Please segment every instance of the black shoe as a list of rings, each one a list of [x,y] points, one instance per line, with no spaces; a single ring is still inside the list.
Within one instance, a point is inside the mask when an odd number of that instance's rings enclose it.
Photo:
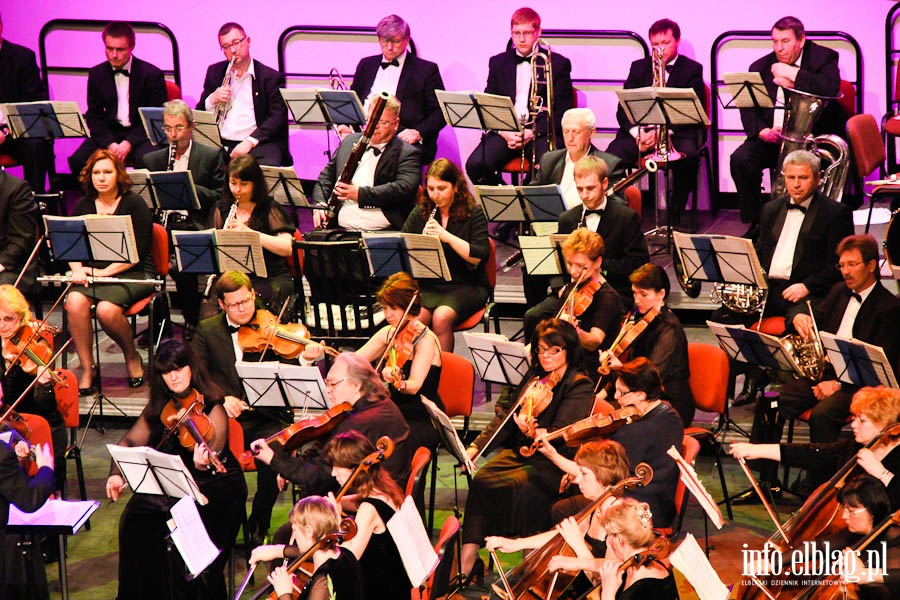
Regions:
[[[91,387],[87,388],[79,388],[79,397],[85,397],[94,395],[96,391],[96,386],[92,385]]]
[[[461,587],[469,587],[473,585],[482,585],[484,581],[484,576],[485,566],[483,561],[480,557],[477,558],[468,574],[464,575],[463,579],[460,583]]]
[[[732,407],[739,407],[748,405],[755,402],[760,391],[759,387],[757,384],[756,380],[749,376],[748,376],[745,381],[744,387],[732,403]]]
[[[185,341],[192,341],[196,334],[197,330],[196,326],[188,324],[185,324],[183,328],[183,336],[182,336]]]

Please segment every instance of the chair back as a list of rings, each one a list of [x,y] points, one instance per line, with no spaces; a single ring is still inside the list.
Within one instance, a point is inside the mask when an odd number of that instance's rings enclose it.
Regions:
[[[667,528],[657,528],[658,531],[670,538],[678,537],[689,500],[686,487],[680,478],[676,487],[674,500],[676,515],[674,524]],[[700,442],[691,436],[685,435],[683,441],[681,452],[683,458],[688,464],[693,465],[700,451]]]
[[[625,198],[629,207],[637,213],[640,221],[642,216],[642,196],[640,188],[638,185],[634,184],[627,187],[624,192]]]
[[[714,412],[720,415],[724,414],[726,408],[728,388],[730,363],[726,352],[716,345],[696,343],[688,343],[688,353],[690,374],[689,383],[694,399],[696,408],[706,412]]]
[[[303,251],[295,245],[293,245],[291,254],[285,258],[290,274],[296,279],[302,275],[303,259]],[[293,231],[293,240],[300,242],[303,242],[303,234],[298,230]]]
[[[886,154],[884,145],[879,127],[874,117],[868,114],[853,115],[847,122],[847,131],[857,170],[857,174],[860,178],[864,178],[881,167],[885,160]]]
[[[31,431],[29,442],[33,445],[42,444],[47,444],[52,456],[53,452],[52,436],[50,427],[47,421],[44,417],[34,414],[20,413],[22,417],[27,424]],[[36,475],[38,470],[36,464],[32,462],[29,469],[29,475],[32,476]]]
[[[467,417],[471,416],[473,407],[475,373],[473,365],[465,358],[449,352],[442,351],[442,369],[438,387],[438,391],[445,407],[445,411],[448,416],[462,416]]]
[[[856,114],[856,89],[852,82],[840,79],[839,92],[842,96],[836,101],[848,118]]]
[[[80,423],[79,410],[79,403],[77,379],[75,375],[71,371],[64,369],[59,369],[57,372],[63,382],[55,384],[54,391],[58,409],[63,418],[66,427],[73,428],[78,428]]]
[[[243,471],[256,471],[255,459],[252,456],[245,460],[242,460],[245,451],[244,440],[244,433],[241,425],[237,420],[229,417],[228,420],[228,447],[232,454],[241,466]]]
[[[496,252],[496,246],[494,240],[489,238],[489,255],[486,260],[482,263],[481,267],[486,270],[487,277],[491,291],[491,297],[493,296],[493,292],[496,286],[497,277]]]
[[[155,270],[158,276],[163,277],[168,275],[170,267],[170,257],[168,233],[164,227],[157,223],[153,223],[153,233],[151,251]]]
[[[424,489],[425,490],[427,468],[431,460],[432,456],[431,450],[426,447],[418,447],[413,455],[410,465],[410,472],[405,489],[405,495],[412,497],[415,502],[420,515],[425,523]]]
[[[177,99],[182,99],[182,95],[180,87],[173,81],[165,80],[165,84],[167,96],[167,101],[171,101]]]
[[[435,569],[420,588],[412,590],[411,600],[436,600],[447,596],[450,590],[451,578],[456,570],[454,564],[456,557],[456,546],[459,542],[458,534],[460,529],[460,522],[455,516],[449,515],[443,525],[439,537],[434,548],[439,557],[439,562]]]

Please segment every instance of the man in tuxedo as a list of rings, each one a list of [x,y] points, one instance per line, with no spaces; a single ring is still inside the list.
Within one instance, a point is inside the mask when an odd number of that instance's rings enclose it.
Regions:
[[[575,164],[583,157],[589,155],[598,157],[606,163],[609,172],[608,177],[611,181],[616,182],[625,177],[625,164],[614,155],[601,151],[591,143],[596,121],[594,112],[589,108],[571,108],[563,114],[561,122],[562,133],[565,147],[561,149],[547,152],[541,158],[537,172],[531,183],[537,185],[559,184],[562,190],[567,210],[582,204],[581,199],[576,188],[573,174]],[[623,202],[625,197],[617,196]]]
[[[437,64],[422,59],[408,49],[410,38],[410,26],[397,15],[390,15],[379,21],[376,30],[382,54],[363,58],[357,65],[351,87],[368,107],[370,99],[383,90],[397,97],[401,104],[399,131],[396,136],[409,144],[418,145],[422,150],[424,164],[430,163],[436,155],[438,133],[446,124],[435,94],[436,89],[445,89]]]
[[[14,284],[35,246],[40,212],[27,182],[9,174],[4,170],[0,170],[0,284]],[[34,260],[22,280],[19,288],[29,295],[34,287],[38,261]]]
[[[48,93],[40,74],[33,51],[25,47],[11,42],[2,38],[3,24],[0,16],[0,103],[12,103],[48,100]],[[13,139],[9,134],[6,115],[0,109],[0,153],[9,154],[22,166],[25,179],[36,193],[42,193],[46,190],[45,181],[49,159],[49,148],[46,140],[26,138]]]
[[[107,61],[90,69],[88,79],[86,122],[91,134],[68,159],[72,174],[78,175],[93,152],[101,148],[109,149],[122,163],[131,162],[136,167],[143,167],[143,157],[154,149],[146,134],[138,111],[139,107],[160,107],[168,99],[163,74],[157,67],[134,56],[135,32],[128,22],[112,22],[102,31]]]
[[[237,418],[244,431],[245,445],[258,438],[265,438],[294,422],[290,410],[270,407],[255,407],[251,412],[249,405],[242,399],[245,395],[242,383],[235,366],[237,360],[257,362],[260,357],[258,353],[244,352],[237,340],[240,327],[253,321],[256,315],[256,295],[246,274],[234,271],[226,271],[215,282],[214,292],[222,312],[201,322],[192,343],[193,348],[213,379],[225,394],[224,406],[230,418]],[[247,536],[254,545],[262,544],[269,528],[273,506],[277,498],[278,490],[275,473],[266,465],[258,463],[257,488],[247,526]],[[313,344],[309,345],[314,347],[301,355],[299,363],[310,366],[312,359],[307,360],[311,353],[319,354]],[[268,351],[266,360],[289,362]]]
[[[313,215],[316,226],[327,223],[331,227],[361,231],[369,231],[387,229],[399,231],[413,207],[421,177],[421,150],[403,141],[397,134],[400,123],[401,103],[392,96],[387,102],[370,141],[369,147],[363,155],[350,183],[342,183],[337,180],[348,161],[354,145],[363,134],[352,134],[343,139],[333,157],[321,172],[313,193],[313,199],[320,204],[326,204],[334,191],[340,200],[333,222],[329,223],[325,211],[315,211]]]
[[[600,234],[604,242],[603,275],[613,288],[620,294],[627,305],[632,304],[628,301],[632,296],[629,275],[640,266],[649,261],[649,251],[640,226],[640,218],[636,211],[624,204],[605,196],[609,183],[607,167],[603,160],[595,156],[585,156],[574,166],[574,180],[583,205],[566,210],[558,219],[558,234],[568,234],[581,226]]]
[[[784,88],[794,89],[819,96],[837,97],[840,86],[840,78],[837,53],[806,39],[803,23],[793,17],[784,17],[775,23],[771,32],[773,51],[751,64],[748,70],[760,73],[770,95],[778,105],[784,102]],[[781,132],[784,110],[768,109],[741,109],[741,120],[748,139],[731,155],[731,174],[738,193],[742,222],[751,224],[745,236],[755,238],[759,228],[762,201],[761,190],[763,169],[775,169],[781,143]],[[829,132],[843,135],[846,117],[838,104],[833,102],[827,106],[812,134]]]
[[[179,214],[168,216],[167,225],[169,230],[199,230],[205,228],[209,220],[210,211],[221,196],[225,175],[224,157],[217,148],[198,143],[193,140],[194,123],[191,108],[181,100],[174,100],[163,104],[163,128],[171,146],[145,155],[144,162],[150,171],[190,171],[201,206],[200,211],[192,211],[187,217]],[[188,335],[194,331],[198,324],[201,299],[196,275],[172,271]],[[172,162],[171,147],[176,148]]]
[[[529,8],[520,8],[513,13],[511,20],[511,43],[503,53],[490,57],[486,93],[509,96],[513,100],[517,115],[524,121],[530,119],[529,94],[532,87],[532,72],[530,61],[535,42],[541,37],[541,20],[539,14]],[[536,156],[539,160],[549,147],[549,125],[547,111],[537,112],[534,124],[528,126],[523,133],[507,132],[492,132],[486,135],[470,155],[466,164],[466,172],[473,183],[481,185],[498,185],[502,183],[500,171],[505,164],[522,153],[522,146],[526,145],[526,156],[531,157],[531,143],[536,145]],[[562,114],[573,105],[570,60],[553,51],[551,60],[553,99],[546,99],[546,85],[538,85],[537,95],[543,98],[543,107],[552,107],[556,133],[555,146],[560,147],[564,144],[560,134]]]
[[[196,108],[200,110],[216,111],[224,149],[228,158],[249,154],[255,158],[259,164],[272,166],[293,165],[288,146],[288,131],[287,108],[279,90],[285,87],[285,79],[281,73],[251,58],[250,51],[251,39],[240,24],[228,22],[219,29],[218,40],[226,60],[208,66],[201,97]],[[230,66],[232,71],[225,81]]]
[[[833,285],[825,298],[814,310],[817,328],[844,338],[853,338],[882,348],[890,364],[895,365],[900,354],[900,301],[880,283],[878,265],[879,249],[876,241],[871,235],[851,235],[841,240],[837,248],[837,266],[843,280]],[[758,403],[750,439],[754,443],[778,443],[781,438],[784,420],[798,415],[810,408],[810,442],[836,442],[849,412],[851,397],[859,388],[837,380],[835,372],[829,364],[821,381],[816,383],[805,379],[797,379],[781,387],[777,405],[773,407],[764,398]],[[794,306],[788,314],[788,328],[806,340],[814,339],[813,320],[806,309]],[[762,479],[774,486],[777,464],[772,461],[758,461]],[[827,479],[828,474],[810,470],[804,492],[809,492]]]
[[[679,24],[669,19],[662,19],[653,23],[649,30],[650,47],[662,49],[662,61],[666,69],[665,87],[693,89],[702,103],[706,105],[706,93],[702,75],[702,64],[678,53],[681,34]],[[688,194],[695,188],[699,164],[697,153],[706,141],[706,130],[703,125],[674,127],[670,129],[672,147],[686,156],[671,163],[673,174],[673,194],[669,201],[669,207],[673,214],[673,222],[677,223],[686,205]],[[607,148],[607,152],[619,157],[628,166],[637,166],[641,155],[652,152],[658,144],[658,129],[654,127],[641,128],[630,123],[623,108],[619,105],[616,116],[620,127],[615,138]],[[652,58],[643,58],[632,63],[624,88],[629,89],[652,86],[654,78]]]

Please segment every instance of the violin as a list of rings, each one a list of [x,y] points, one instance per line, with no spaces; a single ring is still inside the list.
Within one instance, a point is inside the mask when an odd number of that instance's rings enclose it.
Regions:
[[[31,430],[27,423],[18,413],[10,413],[16,417],[12,422],[6,422],[0,425],[0,442],[7,444],[10,449],[15,453],[20,465],[29,475],[34,476],[37,471],[35,464],[35,455],[34,450],[29,441]],[[28,450],[23,452],[21,444],[23,444]]]
[[[8,374],[14,365],[19,365],[24,372],[33,376],[37,375],[39,370],[47,367],[52,361],[54,353],[53,346],[53,337],[59,330],[41,321],[34,321],[30,324],[21,326],[15,334],[3,342],[2,355],[9,364],[6,373]],[[68,388],[68,383],[51,369],[47,369],[54,382]]]
[[[560,533],[556,532],[553,538],[541,547],[528,554],[520,564],[505,573],[497,566],[505,590],[493,583],[493,590],[506,600],[520,600],[536,598],[557,600],[575,578],[578,573],[550,573],[548,568],[550,560],[556,555],[573,556],[574,552]],[[653,478],[653,470],[647,463],[640,463],[634,468],[635,476],[624,479],[609,488],[597,499],[581,510],[574,518],[580,525],[611,497],[620,498],[625,491],[649,485]]]
[[[587,269],[584,269],[579,279],[571,284],[571,289],[565,297],[565,299],[556,316],[558,318],[569,322],[575,324],[580,316],[589,308],[593,301],[594,294],[600,289],[601,283],[592,278],[582,281],[587,273]]]
[[[388,363],[390,367],[402,368],[412,355],[415,342],[425,329],[424,325],[416,319],[408,319],[413,306],[419,296],[418,290],[416,290],[405,309],[397,325],[388,337],[385,349],[375,367],[376,372],[381,373],[386,360],[392,360],[393,364]],[[402,345],[398,348],[396,343],[403,334]],[[413,329],[419,333],[404,333],[408,329]]]
[[[318,416],[298,421],[264,439],[268,445],[275,443],[280,444],[286,452],[292,452],[308,442],[331,433],[349,414],[352,410],[353,406],[345,401],[330,408]],[[242,463],[247,463],[258,454],[258,449],[253,449],[242,454],[238,461]]]
[[[596,414],[549,433],[534,440],[530,446],[522,446],[519,451],[522,456],[530,457],[543,445],[561,437],[569,447],[577,447],[596,438],[610,436],[622,426],[633,422],[642,416],[639,410],[632,405],[615,410],[607,415]]]
[[[251,321],[238,329],[238,343],[244,351],[262,353],[270,349],[283,358],[296,359],[312,341],[308,330],[302,323],[280,323],[277,317],[269,311],[260,309],[256,313]],[[339,353],[335,348],[323,346],[326,353],[335,358]]]
[[[182,447],[192,450],[198,444],[205,448],[208,454],[211,467],[221,474],[226,473],[226,469],[216,454],[210,449],[208,442],[215,436],[215,427],[208,415],[203,412],[204,400],[202,394],[191,388],[185,397],[172,399],[163,407],[160,418],[171,434],[176,434]],[[184,414],[179,418],[179,412],[187,405]]]
[[[520,415],[529,423],[529,437],[534,437],[537,417],[548,407],[553,398],[553,390],[560,380],[562,376],[558,369],[543,378],[535,377],[524,391],[520,399],[521,406],[519,411]]]

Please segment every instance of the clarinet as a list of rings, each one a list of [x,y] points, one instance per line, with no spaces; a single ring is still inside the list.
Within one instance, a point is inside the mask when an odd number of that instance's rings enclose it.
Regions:
[[[177,147],[174,142],[170,142],[169,147],[169,156],[166,171],[170,172],[174,170],[174,168],[176,157]]]

